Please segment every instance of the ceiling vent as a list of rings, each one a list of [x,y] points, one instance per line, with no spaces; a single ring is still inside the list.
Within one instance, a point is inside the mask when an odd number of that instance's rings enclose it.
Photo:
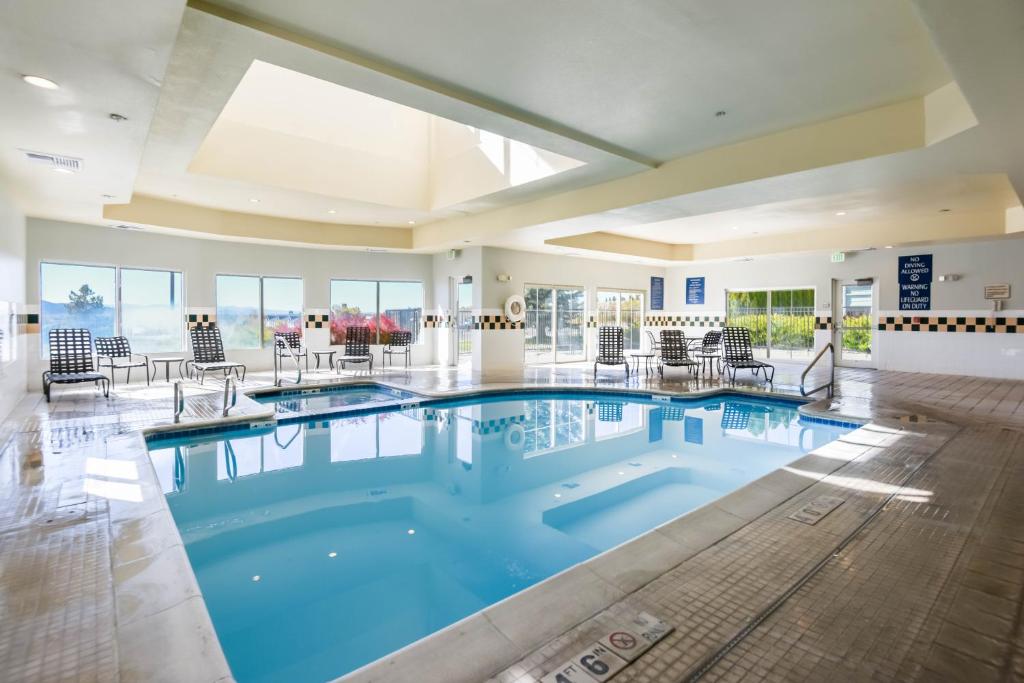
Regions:
[[[40,152],[25,150],[21,150],[26,156],[27,160],[33,163],[45,165],[55,170],[73,173],[77,172],[82,169],[83,159],[63,155]]]

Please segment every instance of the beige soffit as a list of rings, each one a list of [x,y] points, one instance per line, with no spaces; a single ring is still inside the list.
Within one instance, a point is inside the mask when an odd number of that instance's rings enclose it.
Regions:
[[[1006,210],[994,209],[987,211],[973,211],[912,218],[901,217],[897,220],[850,224],[841,230],[831,229],[810,230],[791,234],[751,237],[699,244],[671,244],[599,232],[547,240],[546,245],[631,257],[639,256],[659,259],[668,262],[709,261],[751,256],[778,255],[820,251],[843,251],[921,243],[943,242],[1005,235],[1008,231]]]
[[[386,227],[375,227],[321,223],[215,209],[141,195],[137,195],[127,204],[105,206],[103,216],[106,220],[172,229],[199,237],[211,237],[307,245],[319,245],[338,248],[366,248],[409,249],[413,246],[411,229]]]
[[[415,229],[414,243],[417,248],[443,248],[466,240],[483,241],[516,230],[614,210],[702,191],[922,148],[977,123],[958,89],[946,86],[941,92],[806,126],[796,128],[705,151],[670,161],[653,170],[550,197],[470,216],[442,220]],[[929,141],[929,119],[933,138]]]

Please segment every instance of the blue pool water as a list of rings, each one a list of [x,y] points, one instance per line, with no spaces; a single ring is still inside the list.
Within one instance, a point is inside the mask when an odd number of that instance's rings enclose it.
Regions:
[[[801,421],[793,403],[733,397],[677,403],[581,394],[534,394],[491,398],[281,425],[258,432],[236,430],[200,440],[161,440],[150,443],[151,455],[236,680],[243,681],[329,681],[729,492],[842,435],[847,428]]]
[[[415,394],[378,385],[355,385],[319,390],[289,391],[258,395],[254,397],[257,402],[276,405],[276,412],[283,416],[311,411],[327,412],[355,407],[382,406],[417,398]]]

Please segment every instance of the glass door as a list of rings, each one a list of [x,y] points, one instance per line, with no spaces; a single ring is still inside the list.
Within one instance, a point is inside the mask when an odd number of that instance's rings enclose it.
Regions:
[[[460,281],[457,286],[456,317],[455,323],[456,331],[456,352],[460,362],[470,357],[472,353],[472,341],[473,319],[472,313],[473,293],[473,286],[472,279],[467,276]]]
[[[524,296],[526,302],[525,335],[525,359],[527,363],[542,363],[579,361],[584,359],[584,292],[583,288],[540,286],[527,285]]]
[[[624,331],[624,348],[628,351],[641,351],[644,313],[644,293],[636,291],[624,291],[598,290],[598,326],[613,325],[621,326]]]
[[[877,292],[877,287],[873,281],[836,281],[835,286],[833,310],[834,311],[833,330],[837,364],[852,367],[874,367],[874,341],[875,327],[873,323]]]

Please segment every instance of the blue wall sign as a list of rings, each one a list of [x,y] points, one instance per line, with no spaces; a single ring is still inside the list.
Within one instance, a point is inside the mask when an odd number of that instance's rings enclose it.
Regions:
[[[659,311],[664,309],[664,277],[651,277],[650,282],[650,310],[657,310]]]
[[[931,306],[930,296],[933,268],[933,255],[928,253],[923,255],[901,256],[898,260],[899,310],[929,310]]]
[[[686,305],[703,305],[705,302],[705,277],[688,277],[686,280]]]

